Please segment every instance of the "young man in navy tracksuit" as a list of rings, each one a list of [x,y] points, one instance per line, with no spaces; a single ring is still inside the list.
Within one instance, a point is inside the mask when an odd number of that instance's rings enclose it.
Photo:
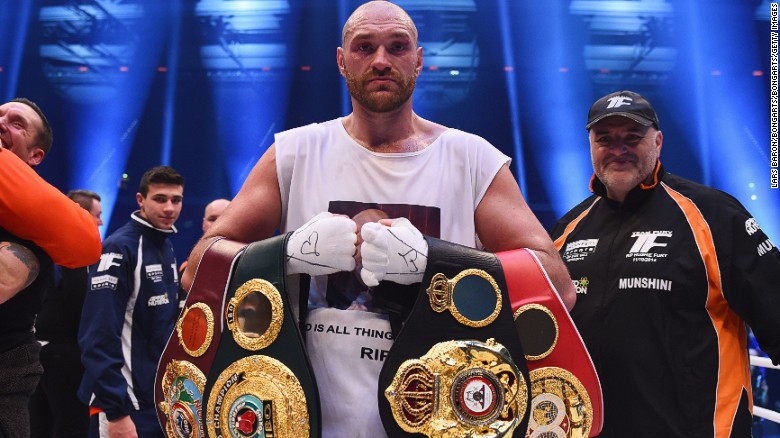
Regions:
[[[130,221],[105,239],[99,263],[91,267],[79,333],[79,341],[85,373],[78,396],[91,407],[90,436],[132,436],[149,437],[164,436],[156,417],[153,394],[156,367],[179,313],[177,302],[179,279],[173,247],[168,237],[177,231],[174,224],[181,213],[184,178],[171,167],[159,166],[148,170],[142,177],[136,199],[140,209],[132,213]]]

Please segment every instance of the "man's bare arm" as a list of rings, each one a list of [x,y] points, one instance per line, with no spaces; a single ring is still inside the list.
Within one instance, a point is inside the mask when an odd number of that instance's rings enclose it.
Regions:
[[[576,294],[567,269],[546,232],[525,201],[515,180],[507,166],[503,166],[497,174],[475,212],[476,229],[481,242],[489,252],[498,252],[527,247],[535,252],[568,309],[574,306],[576,299]]]
[[[37,277],[40,269],[38,260],[31,250],[24,246],[13,242],[4,241],[0,243],[0,304],[4,303],[15,296],[19,292],[31,284]]]
[[[272,145],[260,159],[248,176],[241,189],[222,214],[195,246],[188,259],[187,267],[182,277],[182,285],[187,291],[191,285],[195,271],[204,251],[216,237],[222,237],[239,242],[248,243],[268,238],[279,228],[281,217],[281,199],[276,170],[276,162],[275,145]]]

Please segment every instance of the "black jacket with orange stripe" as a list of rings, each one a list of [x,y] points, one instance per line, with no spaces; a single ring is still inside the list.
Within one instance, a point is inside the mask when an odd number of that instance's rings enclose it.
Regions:
[[[780,359],[780,254],[749,213],[736,199],[722,192],[670,174],[658,164],[653,186],[635,188],[621,205],[607,198],[604,185],[594,177],[590,186],[595,193],[565,215],[554,228],[552,236],[570,272],[578,293],[572,316],[592,356],[602,384],[605,417],[602,437],[745,437],[750,436],[751,387],[745,323],[752,328],[762,349],[777,363]]]

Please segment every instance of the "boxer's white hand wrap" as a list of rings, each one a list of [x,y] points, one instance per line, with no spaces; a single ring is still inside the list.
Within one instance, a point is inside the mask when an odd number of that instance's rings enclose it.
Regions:
[[[421,282],[427,265],[427,258],[428,244],[418,229],[406,218],[400,218],[393,221],[391,228],[375,222],[365,223],[361,230],[361,235],[364,240],[361,246],[361,251],[363,267],[360,273],[362,281],[369,287],[378,285],[380,281],[386,280],[406,285]]]
[[[356,223],[348,217],[334,215],[328,212],[323,212],[314,217],[298,229],[294,231],[288,240],[286,250],[286,267],[288,275],[302,273],[314,276],[330,274],[336,272],[354,270],[355,266],[354,256],[356,249],[357,234]]]

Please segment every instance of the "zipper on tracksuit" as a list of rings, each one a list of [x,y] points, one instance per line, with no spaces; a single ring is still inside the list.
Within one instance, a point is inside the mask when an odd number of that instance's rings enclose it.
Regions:
[[[620,236],[625,222],[625,213],[622,205],[619,205],[617,211],[618,222],[616,226],[609,237],[609,243],[607,247],[607,252],[605,256],[604,277],[605,284],[604,287],[605,293],[601,294],[598,301],[598,309],[596,313],[603,322],[611,306],[611,302],[615,297],[616,291],[612,283],[612,270],[617,266],[618,274],[620,263],[614,260],[614,248],[617,242],[617,237]]]

